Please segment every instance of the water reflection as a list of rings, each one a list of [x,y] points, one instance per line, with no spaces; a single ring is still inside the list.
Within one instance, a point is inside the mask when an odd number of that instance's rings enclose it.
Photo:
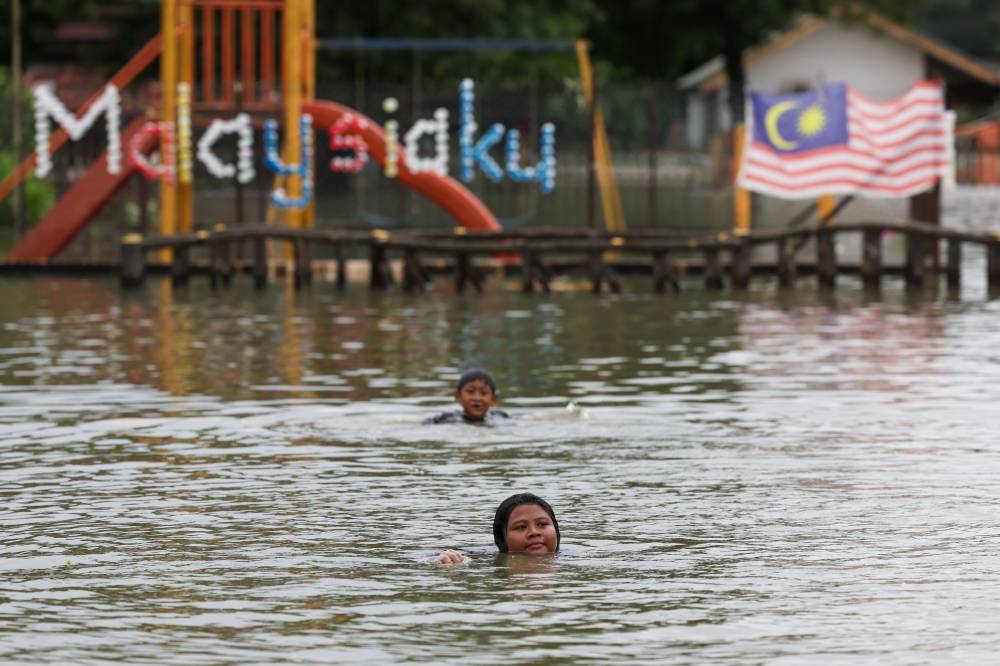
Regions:
[[[496,555],[495,564],[499,575],[518,579],[515,584],[524,582],[521,576],[536,576],[556,573],[558,561],[558,556],[538,556],[504,553]]]
[[[692,291],[664,298],[635,288],[618,297],[568,293],[532,298],[493,287],[483,296],[453,297],[444,283],[421,295],[340,292],[321,282],[308,292],[255,291],[246,283],[215,293],[197,282],[182,290],[156,279],[136,293],[121,294],[112,280],[10,279],[0,302],[0,529],[0,661],[43,663],[181,663],[534,662],[828,663],[833,653],[864,663],[988,663],[999,646],[989,625],[1000,608],[993,569],[1000,540],[995,508],[1000,457],[993,430],[1000,387],[995,302],[930,295],[921,301],[889,288],[875,301],[847,285],[834,295],[778,291],[767,285],[735,297]],[[557,558],[495,556],[488,534],[497,500],[528,488],[556,506],[566,546]],[[472,364],[494,369],[513,419],[489,428],[423,426],[421,421],[447,405],[457,371]],[[462,570],[446,571],[410,556],[463,543],[483,554]]]

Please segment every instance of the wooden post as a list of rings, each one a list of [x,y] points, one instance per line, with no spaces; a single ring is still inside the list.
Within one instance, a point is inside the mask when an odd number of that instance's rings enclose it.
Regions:
[[[921,232],[912,229],[907,232],[907,247],[905,280],[907,288],[919,288],[924,286],[925,280],[926,251],[925,242],[925,235]]]
[[[593,293],[600,293],[602,283],[606,284],[612,293],[620,293],[622,289],[621,283],[617,276],[608,264],[603,260],[603,253],[597,252],[593,258],[592,265],[596,272],[596,283],[593,283]]]
[[[525,250],[522,255],[522,289],[523,293],[532,293],[535,288],[535,281],[537,280],[540,290],[545,293],[550,293],[550,288],[549,283],[550,275],[543,265],[535,253],[529,250]]]
[[[732,252],[731,279],[733,289],[744,290],[749,288],[751,268],[751,262],[750,258],[751,254],[749,240],[746,238],[741,238]]]
[[[209,255],[209,263],[208,270],[210,287],[213,291],[218,287],[221,280],[218,269],[219,265],[219,245],[218,241],[213,239],[208,243]]]
[[[256,289],[262,289],[266,287],[268,279],[268,269],[267,242],[265,238],[261,236],[253,237],[253,268],[254,284]]]
[[[337,289],[344,289],[346,285],[347,273],[346,258],[343,242],[337,242],[335,246],[335,253],[337,265],[336,282]]]
[[[948,241],[947,264],[946,268],[947,282],[948,289],[956,290],[960,288],[961,280],[962,245],[960,239],[952,237]]]
[[[213,227],[213,231],[216,237],[211,240],[211,250],[212,258],[210,270],[212,286],[215,287],[217,281],[220,281],[225,287],[230,284],[233,271],[231,252],[231,247],[228,239],[222,237],[226,229],[225,224],[217,224]]]
[[[456,293],[464,293],[465,287],[469,277],[469,257],[467,253],[461,252],[456,254],[455,285]]]
[[[190,263],[189,259],[190,245],[179,245],[174,248],[171,266],[171,277],[173,285],[185,285],[189,282],[190,274]]]
[[[909,213],[910,219],[940,226],[941,220],[941,183],[939,179],[931,189],[910,197],[909,204]],[[924,242],[924,251],[930,255],[932,264],[936,269],[939,265],[937,242],[928,243]]]
[[[987,282],[990,290],[1000,288],[1000,240],[995,240],[987,245]]]
[[[306,239],[300,238],[293,241],[294,265],[294,286],[296,290],[311,285],[312,279],[311,252],[310,242]]]
[[[880,229],[866,229],[863,233],[862,258],[860,271],[864,288],[876,290],[880,289],[883,270],[882,255],[882,233]]]
[[[473,286],[478,294],[482,294],[484,292],[484,288],[486,276],[482,269],[474,264],[470,259],[468,270],[468,274]]]
[[[420,261],[417,250],[412,248],[407,248],[404,253],[404,263],[403,282],[402,286],[405,291],[412,291],[424,289],[429,281],[429,277],[426,272]]]
[[[831,289],[835,287],[837,270],[836,261],[835,236],[831,229],[823,228],[818,231],[816,236],[817,258],[817,276],[819,287],[826,289]]]
[[[375,290],[386,290],[392,283],[391,271],[388,265],[388,255],[386,245],[377,239],[373,239],[370,244],[370,289]]]
[[[552,275],[550,271],[546,268],[537,254],[533,254],[532,258],[534,274],[540,285],[541,291],[544,293],[550,293],[550,282]]]
[[[142,237],[138,234],[126,234],[122,239],[120,252],[121,270],[120,281],[123,288],[135,287],[141,285],[144,279],[145,269],[145,250],[142,244]]]
[[[789,287],[794,284],[796,273],[796,269],[795,254],[789,246],[790,237],[781,237],[776,242],[777,268],[778,283],[780,287]]]
[[[719,250],[715,247],[706,247],[704,250],[704,283],[706,289],[714,290],[723,289],[724,283],[719,258]]]
[[[484,290],[484,282],[485,278],[482,272],[472,263],[470,255],[466,252],[458,252],[456,255],[456,264],[455,285],[457,293],[463,293],[467,284],[470,282],[477,292],[481,294]]]
[[[601,293],[602,289],[602,284],[604,275],[602,253],[601,251],[590,251],[589,269],[592,287],[592,293]]]
[[[668,251],[654,251],[652,258],[652,267],[654,283],[654,291],[657,293],[663,293],[668,283],[674,293],[679,293],[679,276]]]
[[[522,292],[528,294],[533,293],[534,289],[534,255],[529,251],[522,252]]]

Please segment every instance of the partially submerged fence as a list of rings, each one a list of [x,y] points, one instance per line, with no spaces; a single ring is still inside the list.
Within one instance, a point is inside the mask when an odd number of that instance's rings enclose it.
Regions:
[[[270,227],[228,229],[220,225],[211,231],[157,238],[126,234],[121,245],[121,284],[126,287],[141,285],[147,270],[147,253],[170,249],[170,272],[174,283],[186,283],[194,271],[208,274],[213,285],[226,285],[239,270],[251,272],[258,288],[266,287],[269,271],[267,242],[284,242],[292,246],[292,269],[296,288],[312,284],[314,249],[331,246],[336,263],[336,286],[343,287],[347,280],[347,250],[361,246],[368,249],[369,285],[372,290],[384,290],[397,283],[390,261],[402,260],[400,287],[406,290],[423,289],[431,279],[425,263],[432,257],[446,262],[454,277],[456,291],[484,290],[485,274],[475,257],[497,257],[506,268],[519,269],[523,292],[549,291],[556,265],[585,267],[593,292],[622,290],[616,267],[641,265],[650,269],[654,291],[680,290],[683,275],[700,275],[707,289],[723,289],[727,279],[734,290],[748,289],[752,274],[773,274],[781,286],[792,286],[799,274],[814,273],[821,288],[835,288],[838,273],[858,273],[864,286],[878,289],[885,273],[902,273],[907,287],[923,287],[930,275],[944,274],[951,289],[960,286],[963,246],[971,244],[985,247],[987,280],[991,288],[1000,287],[1000,234],[969,233],[913,221],[871,221],[754,232],[740,236],[724,233],[683,237],[650,231],[610,234],[551,229],[508,231],[495,233],[373,232],[338,232]],[[888,266],[884,260],[883,237],[888,232],[905,235],[907,251],[902,266]],[[846,234],[861,235],[861,253],[852,263],[837,255],[837,237]],[[234,244],[248,242],[253,246],[252,259],[243,266],[234,261]],[[773,261],[756,260],[757,249],[768,247],[773,250]],[[812,240],[815,255],[811,263],[799,257]],[[192,262],[192,252],[202,247],[208,261]],[[941,241],[946,245],[943,264],[938,260]]]

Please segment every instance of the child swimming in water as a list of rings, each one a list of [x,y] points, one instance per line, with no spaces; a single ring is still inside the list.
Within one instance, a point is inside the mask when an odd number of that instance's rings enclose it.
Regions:
[[[501,410],[494,408],[498,398],[496,383],[492,376],[486,371],[482,369],[471,369],[460,376],[455,393],[455,399],[461,407],[461,411],[456,410],[443,413],[428,420],[427,423],[455,423],[459,422],[474,423],[482,423],[490,421],[496,418],[509,418],[509,414]]]
[[[501,553],[518,553],[534,555],[544,555],[558,553],[561,537],[558,523],[552,508],[546,501],[531,493],[519,493],[505,499],[496,510],[493,525],[493,532],[495,544]],[[457,550],[445,550],[434,559],[436,564],[455,565],[463,564],[468,559]]]

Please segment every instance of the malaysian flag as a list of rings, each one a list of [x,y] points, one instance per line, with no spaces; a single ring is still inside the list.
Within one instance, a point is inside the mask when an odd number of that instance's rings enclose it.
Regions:
[[[906,197],[929,189],[940,179],[950,179],[954,118],[945,112],[941,85],[923,80],[915,84],[902,96],[887,102],[871,101],[844,84],[833,84],[803,94],[773,95],[751,92],[747,141],[737,180],[738,187],[787,199],[811,198],[831,194],[851,194],[864,197]]]

